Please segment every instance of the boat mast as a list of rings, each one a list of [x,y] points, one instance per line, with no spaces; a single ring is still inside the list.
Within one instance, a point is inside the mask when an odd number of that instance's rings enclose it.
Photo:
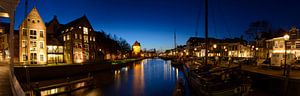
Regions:
[[[205,43],[206,47],[205,48],[205,65],[209,64],[208,63],[208,49],[209,45],[208,40],[208,0],[205,0]]]
[[[177,50],[176,37],[176,27],[174,30],[174,46],[176,57],[177,55]]]

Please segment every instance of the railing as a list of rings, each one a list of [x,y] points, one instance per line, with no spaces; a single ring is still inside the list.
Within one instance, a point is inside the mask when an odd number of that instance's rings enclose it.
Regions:
[[[12,93],[13,96],[25,96],[26,95],[21,86],[17,79],[12,70],[10,70],[9,74],[9,78],[11,87]]]

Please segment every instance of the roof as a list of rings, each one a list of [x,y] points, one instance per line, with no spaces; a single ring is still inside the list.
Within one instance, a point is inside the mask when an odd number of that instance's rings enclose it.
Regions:
[[[141,46],[139,42],[138,41],[134,41],[136,42],[132,45],[135,46]]]
[[[79,22],[81,22],[85,20],[86,21],[90,24],[89,20],[87,18],[85,14],[84,16],[83,16],[72,21],[64,25],[67,27],[71,26],[75,26],[79,24]]]
[[[53,19],[44,25],[48,26],[47,27],[51,24],[53,23],[57,23],[60,24],[58,20],[56,15],[54,15]]]

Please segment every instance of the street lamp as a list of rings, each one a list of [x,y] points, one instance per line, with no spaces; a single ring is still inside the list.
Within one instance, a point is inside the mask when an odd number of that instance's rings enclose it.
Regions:
[[[286,60],[287,54],[287,50],[286,46],[287,48],[286,44],[290,37],[287,33],[285,36],[284,34],[284,42],[285,48],[284,61],[284,71],[283,75],[285,76],[288,75],[286,71],[287,71],[287,65]]]
[[[214,43],[213,48],[217,48],[217,45],[215,44]]]

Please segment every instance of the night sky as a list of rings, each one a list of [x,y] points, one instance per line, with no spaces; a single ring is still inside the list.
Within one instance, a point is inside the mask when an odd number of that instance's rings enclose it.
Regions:
[[[29,0],[29,12],[33,6],[36,5],[44,22],[48,22],[52,19],[54,15],[57,15],[60,23],[64,24],[82,16],[85,14],[87,16],[95,30],[103,30],[108,33],[113,35],[114,34],[127,40],[131,45],[136,40],[141,42],[142,48],[170,49],[174,47],[173,38],[173,33],[176,28],[177,36],[177,44],[185,44],[188,38],[195,35],[196,25],[196,18],[199,13],[200,15],[198,31],[199,30],[199,37],[204,37],[204,14],[204,0]],[[300,13],[299,0],[209,0],[209,36],[217,38],[226,38],[240,37],[247,28],[251,22],[258,20],[266,20],[272,23],[273,27],[280,27],[288,29],[293,25],[300,27]],[[16,24],[15,29],[19,26],[24,17],[24,0],[21,0],[16,13]],[[38,3],[31,2],[33,1]]]

